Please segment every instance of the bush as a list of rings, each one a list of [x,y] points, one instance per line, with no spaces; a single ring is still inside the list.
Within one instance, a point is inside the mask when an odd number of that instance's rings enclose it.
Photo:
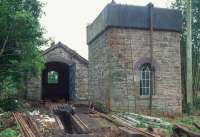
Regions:
[[[193,117],[188,117],[186,118],[182,119],[181,118],[180,123],[187,125],[193,125],[194,121]]]
[[[14,130],[10,128],[8,128],[6,129],[1,132],[0,133],[0,137],[17,137],[17,132]]]
[[[17,95],[17,91],[15,82],[9,77],[5,78],[1,83],[0,81],[0,101],[3,100],[13,97],[15,97]]]
[[[1,100],[0,103],[0,108],[1,108],[5,111],[15,111],[20,108],[20,105],[21,103],[17,101],[18,100],[11,98],[7,98],[9,99]]]
[[[189,115],[190,115],[194,112],[194,108],[192,104],[190,103],[188,103],[185,108],[185,112]]]
[[[199,111],[200,109],[200,96],[197,96],[196,101],[196,107]]]
[[[108,112],[105,106],[102,102],[98,102],[98,101],[94,103],[95,105],[94,104],[95,109],[96,109],[101,112],[106,113]]]

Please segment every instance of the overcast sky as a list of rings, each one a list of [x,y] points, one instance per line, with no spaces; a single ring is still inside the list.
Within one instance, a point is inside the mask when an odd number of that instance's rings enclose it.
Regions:
[[[45,27],[46,31],[45,37],[49,37],[53,38],[56,42],[60,41],[79,53],[79,54],[87,59],[88,57],[88,49],[86,41],[86,26],[94,20],[105,6],[112,1],[110,0],[41,0],[41,1],[46,3],[45,7],[43,9],[45,13],[41,20],[42,26]],[[170,1],[172,0],[115,0],[117,4],[118,3],[124,4],[141,5],[146,5],[150,2],[151,2],[157,7],[169,7]]]

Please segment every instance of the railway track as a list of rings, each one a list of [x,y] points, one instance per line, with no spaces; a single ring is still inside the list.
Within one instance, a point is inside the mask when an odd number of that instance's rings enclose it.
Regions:
[[[87,124],[83,122],[79,116],[74,112],[77,110],[73,110],[73,108],[67,104],[63,104],[59,105],[50,105],[53,106],[51,109],[58,114],[59,113],[68,113],[68,116],[65,116],[65,118],[67,117],[71,119],[70,123],[73,127],[75,130],[74,134],[85,134],[89,135],[91,133],[90,128]],[[127,130],[131,130],[133,131],[138,133],[136,134],[141,134],[141,136],[148,137],[160,137],[155,135],[154,135],[145,131],[139,129],[135,127],[129,126],[126,124],[120,122],[115,119],[111,118],[104,114],[97,111],[91,110],[88,107],[88,112],[90,112],[94,113],[89,115],[97,115],[102,118],[105,119],[110,122],[117,126],[120,130],[120,127],[123,127],[129,129]],[[63,125],[67,124],[62,120],[61,120]],[[72,134],[71,134],[71,136],[77,136]]]
[[[58,137],[103,137],[104,135],[104,131],[100,129],[102,128],[101,126],[94,128],[93,122],[95,123],[95,119],[101,119],[100,121],[104,120],[108,123],[112,123],[116,129],[112,131],[113,130],[107,131],[111,128],[107,125],[106,126],[108,130],[105,132],[111,132],[112,135],[116,130],[117,132],[124,131],[132,131],[142,136],[147,137],[159,137],[157,136],[147,132],[131,126],[126,123],[123,122],[118,119],[110,117],[105,114],[92,110],[91,110],[87,107],[76,107],[76,110],[72,105],[66,104],[59,104],[49,103],[44,105],[44,107],[48,109],[51,113],[52,114],[54,114],[55,121],[59,131],[60,131],[64,134],[62,134]],[[43,131],[39,130],[36,123],[36,119],[32,119],[35,118],[27,113],[12,112],[14,113],[12,113],[16,121],[20,127],[20,130],[22,137],[44,137]],[[107,136],[110,137],[117,137],[115,136]],[[93,120],[94,120],[91,124],[90,122]],[[90,121],[88,124],[88,120]]]
[[[26,117],[22,115],[22,113],[17,112],[13,112],[12,114],[14,117],[16,121],[20,127],[21,136],[24,137],[42,137],[41,133],[39,131],[35,122],[28,116],[26,116]]]

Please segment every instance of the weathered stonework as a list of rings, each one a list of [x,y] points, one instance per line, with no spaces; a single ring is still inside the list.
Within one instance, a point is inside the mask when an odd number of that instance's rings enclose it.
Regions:
[[[144,30],[111,28],[104,33],[93,42],[89,47],[89,89],[90,95],[93,100],[99,101],[106,106],[106,100],[110,93],[112,100],[112,110],[119,110],[123,111],[123,109],[127,110],[129,105],[129,109],[133,111],[136,106],[136,110],[147,109],[149,105],[149,97],[144,97],[140,96],[140,85],[139,70],[133,67],[138,61],[144,58],[150,58],[149,35],[149,31]],[[173,112],[181,113],[182,110],[181,105],[182,107],[181,99],[182,101],[181,84],[180,47],[180,42],[179,33],[173,32],[155,31],[153,34],[153,53],[152,51],[153,59],[159,68],[155,72],[155,96],[153,96],[153,108],[163,111]]]
[[[41,98],[41,77],[39,76],[35,78],[29,78],[27,82],[27,99],[30,100],[40,100]]]
[[[96,34],[94,24],[88,27],[88,33],[89,41],[88,39],[89,53],[89,92],[90,100],[99,106],[99,104],[104,108],[111,108],[112,111],[133,111],[140,112],[149,110],[149,96],[140,96],[140,73],[139,67],[145,63],[149,63],[152,54],[152,62],[155,69],[154,86],[155,94],[152,98],[152,108],[157,111],[164,112],[168,112],[172,114],[180,114],[182,111],[182,103],[181,80],[180,50],[180,36],[179,32],[173,31],[154,30],[152,36],[152,53],[150,51],[150,30],[141,29],[116,27],[110,26],[96,36],[92,40],[93,29]]]
[[[74,63],[76,64],[75,81],[75,88],[76,96],[77,96],[79,100],[87,100],[88,98],[88,61],[79,55],[74,51],[70,49],[61,43],[59,43],[54,46],[51,47],[44,52],[44,58],[46,63],[55,61],[58,62],[67,63],[65,64],[70,65]],[[37,77],[39,78],[34,79],[30,79],[28,83],[28,98],[32,100],[39,100],[41,99],[42,89],[41,80],[41,76]]]

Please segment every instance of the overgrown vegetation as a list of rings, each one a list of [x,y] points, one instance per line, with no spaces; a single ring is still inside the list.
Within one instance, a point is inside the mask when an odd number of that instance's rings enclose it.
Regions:
[[[200,96],[197,96],[195,104],[196,104],[197,111],[198,110],[200,110]]]
[[[0,137],[15,137],[19,136],[17,132],[15,132],[17,131],[11,128],[7,128],[1,132],[0,133]]]
[[[198,0],[192,0],[192,16],[193,14],[192,21],[192,55],[193,63],[192,61],[193,73],[193,91],[194,103],[197,102],[197,92],[200,92],[200,28],[199,30],[200,26],[200,1]],[[184,107],[187,113],[187,111],[189,106],[187,105],[186,104],[186,63],[186,10],[187,0],[176,0],[172,3],[172,7],[181,11],[183,15],[183,31],[181,35],[181,54],[182,78],[182,89],[184,92],[184,99],[183,101]],[[192,109],[194,109],[193,107]]]
[[[98,101],[96,102],[95,102],[94,106],[95,104],[95,109],[96,109],[101,112],[105,112],[103,113],[108,112],[105,106],[102,102]]]
[[[189,104],[186,104],[184,108],[183,107],[184,111],[185,112],[189,115],[190,115],[194,112],[194,108],[192,104],[191,103],[187,103]]]
[[[188,116],[190,117],[185,117],[177,119],[176,122],[176,123],[184,125],[188,127],[191,131],[199,133],[200,131],[200,130],[195,127],[194,124],[194,123],[198,121],[199,119],[194,118],[196,117]]]
[[[40,25],[39,20],[41,16],[42,12],[41,7],[42,9],[42,4],[37,0],[1,0],[0,3],[0,63],[0,107],[2,107],[4,102],[3,99],[8,101],[17,95],[21,95],[25,96],[24,92],[26,88],[27,84],[28,77],[35,76],[38,74],[43,66],[43,59],[40,52],[40,47],[44,45],[45,41],[42,36],[43,34],[43,30]]]
[[[13,118],[10,112],[8,112],[0,114],[0,137],[20,137],[20,133],[19,128],[17,124]]]
[[[21,111],[28,110],[32,110],[32,109],[28,103],[27,104],[25,100],[20,100],[13,98],[7,98],[9,99],[0,100],[0,107],[4,112],[11,111]]]

